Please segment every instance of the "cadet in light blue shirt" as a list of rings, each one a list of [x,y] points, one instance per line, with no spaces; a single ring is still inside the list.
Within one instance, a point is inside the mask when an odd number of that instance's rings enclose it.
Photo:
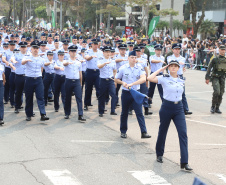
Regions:
[[[3,125],[4,123],[3,118],[4,120],[4,102],[3,104],[4,92],[5,79],[4,70],[4,65],[2,64],[0,64],[0,125]]]
[[[151,74],[148,78],[150,82],[161,84],[163,88],[163,101],[159,113],[160,119],[160,123],[157,141],[156,144],[156,148],[157,162],[163,163],[163,159],[165,144],[166,137],[171,120],[173,120],[177,130],[179,138],[181,161],[180,159],[181,168],[190,171],[193,169],[188,165],[188,153],[187,132],[186,123],[184,110],[182,100],[182,96],[184,89],[184,78],[177,74],[180,67],[179,61],[173,60],[169,61],[169,65],[162,68]],[[164,71],[168,66],[169,72],[169,76],[168,74],[163,76],[157,76],[159,73]]]
[[[120,67],[116,75],[116,83],[123,85],[122,96],[121,94],[122,109],[120,123],[121,138],[127,138],[127,134],[126,133],[127,131],[128,113],[130,106],[133,106],[133,108],[136,114],[137,118],[141,131],[141,138],[148,138],[152,137],[148,135],[143,114],[142,111],[142,104],[139,104],[135,102],[133,98],[129,91],[129,88],[133,88],[135,90],[139,90],[140,88],[140,84],[144,83],[146,80],[145,72],[142,68],[141,66],[136,64],[136,53],[137,52],[133,51],[129,53],[129,58],[128,56],[129,63],[124,65]]]
[[[70,57],[69,60],[68,60],[64,62],[66,79],[65,81],[65,85],[66,97],[64,110],[65,112],[65,119],[69,119],[69,117],[71,113],[71,100],[72,92],[74,92],[77,104],[78,112],[78,120],[82,122],[86,121],[83,116],[82,99],[82,92],[81,88],[82,80],[82,68],[81,63],[77,57],[76,54],[77,46],[73,45],[68,48]]]
[[[63,43],[63,49],[61,49],[65,52],[64,59],[64,60],[68,60],[70,57],[68,48],[69,44],[69,41],[68,40],[64,40]]]
[[[97,64],[100,70],[100,95],[98,99],[98,103],[99,115],[101,117],[103,117],[104,112],[105,108],[105,101],[108,94],[107,93],[112,97],[111,104],[111,110],[110,114],[113,115],[118,115],[115,113],[116,101],[117,101],[116,90],[114,80],[115,75],[117,70],[116,71],[116,66],[115,61],[110,58],[111,47],[109,46],[105,46],[103,49],[103,58],[100,58],[100,59]]]
[[[80,61],[82,65],[82,91],[83,93],[83,88],[85,84],[86,74],[85,76],[86,72],[86,68],[87,69],[86,65],[85,52],[87,49],[83,48],[82,48],[80,52],[79,56],[81,56],[81,60]]]
[[[22,65],[26,65],[25,74],[26,78],[24,87],[26,100],[26,104],[25,111],[27,116],[26,120],[31,122],[31,118],[34,114],[33,113],[33,94],[35,90],[35,92],[37,101],[41,116],[41,121],[49,120],[49,119],[46,115],[45,107],[44,94],[44,88],[42,78],[42,71],[44,64],[43,60],[38,54],[39,45],[38,41],[34,41],[31,43],[32,49],[31,48],[32,54],[28,56],[28,55],[23,58],[22,61]]]

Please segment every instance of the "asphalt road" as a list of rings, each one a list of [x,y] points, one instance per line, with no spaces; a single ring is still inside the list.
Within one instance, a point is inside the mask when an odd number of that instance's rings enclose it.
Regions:
[[[180,158],[179,142],[177,133],[174,124],[171,123],[167,138],[164,159],[164,164],[156,163],[155,146],[158,132],[159,120],[158,112],[161,105],[160,98],[156,89],[152,107],[153,115],[145,117],[147,129],[152,138],[150,139],[141,139],[139,127],[135,115],[129,116],[129,122],[128,139],[120,139],[119,123],[120,111],[121,107],[116,110],[118,116],[110,116],[110,105],[107,106],[108,111],[103,118],[99,118],[97,111],[97,101],[94,94],[93,99],[94,106],[89,109],[84,115],[87,120],[85,124],[77,121],[77,105],[73,97],[73,110],[69,120],[65,120],[62,105],[59,112],[55,113],[53,107],[53,103],[48,105],[46,109],[50,120],[45,122],[41,122],[36,103],[34,108],[36,115],[31,122],[25,121],[25,114],[23,109],[19,114],[15,114],[8,104],[5,107],[5,122],[4,126],[0,127],[0,185],[104,185],[155,185],[159,184],[164,185],[170,184],[177,185],[192,185],[196,176],[208,185],[218,184],[216,185],[226,184],[226,101],[224,98],[221,108],[223,114],[219,115],[210,113],[211,100],[212,96],[212,89],[211,85],[206,85],[204,79],[205,72],[193,70],[188,70],[185,74],[186,79],[186,94],[190,110],[194,113],[190,116],[186,116],[188,132],[189,148],[189,164],[195,170],[191,173],[180,170],[179,162]]]

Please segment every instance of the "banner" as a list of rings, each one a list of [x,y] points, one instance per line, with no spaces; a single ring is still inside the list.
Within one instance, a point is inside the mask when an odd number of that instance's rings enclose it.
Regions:
[[[131,37],[129,36],[133,35],[133,27],[129,26],[127,26],[126,25],[125,30],[126,37]]]
[[[49,31],[51,28],[51,23],[47,23],[46,25],[46,29]]]
[[[154,45],[150,45],[152,46],[146,46],[146,47],[149,51],[150,56],[155,55],[155,52]]]
[[[65,23],[67,23],[69,28],[71,29],[72,27],[70,21],[69,20]]]
[[[160,17],[161,16],[159,16],[152,18],[152,19],[149,25],[148,36],[150,37],[153,33],[159,21]]]
[[[56,27],[55,22],[55,18],[54,11],[52,11],[52,25],[55,30]]]

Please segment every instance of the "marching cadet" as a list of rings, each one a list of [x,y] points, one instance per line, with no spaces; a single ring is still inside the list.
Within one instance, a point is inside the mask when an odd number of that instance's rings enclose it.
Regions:
[[[178,71],[179,71],[181,66],[179,62],[175,60],[170,60],[169,65],[159,69],[153,73],[148,77],[148,80],[154,83],[161,84],[163,89],[163,102],[161,108],[159,112],[160,119],[160,123],[157,141],[156,144],[156,153],[158,162],[163,163],[163,157],[167,133],[171,120],[173,120],[177,130],[179,137],[180,149],[181,161],[180,159],[181,168],[190,171],[193,169],[188,165],[188,153],[187,132],[185,114],[182,101],[182,95],[184,91],[184,78],[178,75]],[[163,72],[168,66],[169,74],[165,75],[157,76],[158,74]]]
[[[10,80],[9,79],[11,71],[11,68],[9,64],[10,60],[13,55],[13,52],[15,48],[15,42],[13,41],[9,41],[9,49],[4,52],[2,57],[2,61],[5,65],[5,79],[6,81],[4,89],[4,102],[5,100],[4,104],[7,104],[9,100],[10,82],[9,84]]]
[[[121,114],[120,123],[121,138],[127,138],[127,133],[126,135],[127,130],[128,118],[128,112],[131,105],[132,105],[136,115],[141,131],[141,138],[149,138],[152,136],[148,135],[142,110],[142,104],[138,104],[133,98],[129,91],[129,88],[133,88],[135,90],[139,91],[140,89],[140,84],[144,83],[146,80],[145,71],[141,67],[141,66],[136,64],[136,53],[137,52],[133,51],[129,53],[129,58],[128,56],[129,63],[126,64],[119,68],[115,78],[116,78],[116,83],[123,85],[122,90],[121,98],[122,106],[122,110]]]
[[[65,52],[64,59],[64,60],[68,60],[70,57],[68,48],[69,42],[66,38],[63,42],[63,49],[61,49]]]
[[[43,80],[44,90],[44,94],[45,106],[47,106],[48,96],[48,91],[50,87],[50,86],[54,79],[54,77],[55,69],[54,71],[55,61],[53,61],[53,53],[52,51],[48,51],[47,54],[47,58],[44,62],[45,75],[44,76]]]
[[[133,51],[134,47],[134,42],[128,42],[127,45],[128,46],[128,50],[126,52],[127,57],[129,53],[129,52]]]
[[[179,62],[180,66],[179,70],[178,71],[178,75],[183,78],[183,68],[185,64],[185,58],[180,55],[180,53],[181,45],[177,43],[178,44],[173,44],[172,47],[173,51],[173,55],[167,57],[167,64],[168,62],[168,65],[171,60],[175,60]],[[189,115],[193,113],[189,111],[188,105],[185,93],[185,85],[184,87],[184,91],[182,97],[182,101],[184,109],[185,115]]]
[[[219,57],[214,58],[210,63],[207,70],[206,77],[205,75],[206,84],[209,84],[211,78],[211,80],[214,92],[213,93],[211,110],[209,111],[212,113],[216,113],[220,114],[222,113],[219,108],[222,102],[222,98],[225,90],[225,81],[226,67],[225,46],[223,45],[222,44],[219,48]]]
[[[84,41],[82,36],[79,37],[79,42],[77,46],[79,51],[83,48],[83,41]]]
[[[60,43],[58,39],[55,39],[54,42],[55,49],[53,51],[53,60],[56,61],[58,60],[58,52],[60,49],[59,45],[60,47]]]
[[[26,39],[25,35],[22,35],[21,40],[21,42],[25,42],[26,40]]]
[[[5,78],[4,69],[4,65],[2,64],[0,64],[0,125],[3,125],[4,123],[3,118],[4,120],[4,105],[3,101],[4,97],[4,92]]]
[[[98,59],[102,56],[102,52],[99,50],[98,49],[98,43],[97,39],[92,39],[92,49],[91,49],[87,51],[85,56],[87,69],[86,68],[86,73],[85,90],[84,109],[84,110],[88,110],[88,106],[92,106],[91,101],[93,86],[95,86],[96,92],[96,96],[98,99],[99,95],[99,83],[100,81],[99,76],[100,72],[98,66],[97,68],[97,63]]]
[[[69,119],[69,117],[71,113],[71,98],[72,92],[74,92],[77,104],[78,114],[78,120],[82,122],[84,122],[87,120],[83,117],[82,98],[82,92],[81,88],[82,80],[82,68],[81,63],[77,57],[76,56],[76,51],[78,47],[74,45],[73,45],[68,48],[70,57],[65,63],[64,61],[65,71],[65,77],[66,75],[65,85],[66,97],[64,109],[65,111],[65,119]]]
[[[148,75],[147,62],[148,61],[140,56],[142,56],[141,47],[137,46],[135,48],[134,46],[134,51],[136,51],[137,60],[137,64],[140,65],[145,72],[146,74],[146,78]],[[140,92],[146,95],[147,93],[148,84],[147,79],[144,83],[140,84]],[[149,112],[148,101],[148,100],[146,97],[143,104],[145,112],[145,115],[151,115],[152,113],[153,112]]]
[[[46,44],[47,49],[51,51],[54,50],[55,47],[54,46],[52,34],[49,34],[47,38],[47,46]]]
[[[118,47],[124,42],[122,40],[118,40],[117,39],[116,44],[115,50],[116,54],[117,54],[121,53],[119,52],[119,48]]]
[[[69,43],[69,46],[74,45],[78,46],[77,40],[78,42],[77,37],[78,36],[74,35],[72,37],[72,43]]]
[[[60,41],[60,36],[57,32],[54,36],[54,45],[56,50],[55,40],[58,40],[58,47],[61,48],[62,48],[63,43]]]
[[[122,66],[127,63],[128,63],[128,55],[126,55],[126,50],[127,46],[126,44],[122,44],[118,46],[119,52],[119,53],[116,57],[115,59],[116,65],[117,70]],[[117,102],[117,106],[119,106],[118,102],[119,96],[118,96],[121,85],[122,84],[117,84],[116,90]]]
[[[40,36],[41,41],[46,41],[46,34],[45,33],[41,33],[41,38]]]
[[[106,97],[108,94],[112,97],[111,102],[111,110],[110,115],[117,115],[117,113],[115,113],[116,101],[117,101],[115,85],[114,80],[115,75],[117,71],[116,69],[116,65],[114,60],[110,59],[110,55],[111,47],[109,46],[105,46],[103,49],[103,58],[99,58],[101,59],[97,62],[97,65],[100,70],[100,95],[98,99],[98,103],[99,115],[101,117],[103,117],[104,112],[105,108],[105,101]]]
[[[161,56],[161,52],[163,47],[159,44],[154,46],[155,51],[155,55],[150,56],[149,60],[150,62],[151,74],[158,70],[158,69],[162,68],[163,64],[165,64],[164,59],[164,58],[165,57]],[[148,95],[151,99],[150,104],[152,104],[152,102],[153,98],[156,85],[156,83],[150,82],[149,87]],[[158,90],[161,100],[163,100],[163,92],[161,84],[157,84]],[[162,75],[162,73],[160,73],[156,76]]]
[[[142,56],[141,54],[142,58],[143,58],[147,60],[148,60],[148,58],[147,54],[143,53],[145,52],[146,44],[142,43],[137,46],[141,47]]]
[[[27,51],[27,43],[25,42],[20,42],[18,45],[20,46],[19,50],[21,51],[18,54],[11,58],[12,62],[13,62],[16,69],[15,72],[15,111],[13,112],[18,113],[19,113],[19,109],[23,108],[22,107],[22,99],[24,87],[25,79],[25,67],[26,66],[22,65],[22,60],[25,56]]]
[[[29,52],[30,54],[31,50],[31,38],[29,37],[26,38],[27,46],[27,52]]]
[[[33,113],[33,94],[35,90],[35,92],[37,101],[41,116],[41,121],[49,120],[49,117],[46,116],[45,106],[44,95],[44,90],[42,78],[42,71],[44,64],[44,62],[42,58],[38,55],[39,47],[38,43],[39,42],[35,41],[31,43],[32,48],[31,51],[31,55],[25,55],[25,56],[22,60],[22,65],[25,65],[25,74],[26,78],[24,87],[26,100],[25,112],[27,117],[26,120],[31,122],[31,118],[34,114]]]
[[[65,105],[65,100],[66,96],[65,89],[65,74],[63,62],[64,62],[64,56],[65,54],[63,50],[60,50],[56,53],[58,53],[58,60],[55,61],[55,65],[54,67],[55,71],[54,86],[54,104],[55,112],[58,112],[59,108],[59,96],[61,92],[61,97],[63,105],[64,107]]]
[[[82,59],[81,61],[80,59],[80,61],[82,65],[82,91],[83,93],[83,88],[85,84],[85,81],[86,77],[85,79],[86,67],[86,63],[85,54],[86,48],[82,48],[81,51],[80,55]]]

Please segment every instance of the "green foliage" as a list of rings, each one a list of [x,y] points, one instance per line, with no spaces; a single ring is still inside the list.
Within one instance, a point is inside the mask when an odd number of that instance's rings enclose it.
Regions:
[[[169,26],[169,22],[167,21],[159,21],[159,22],[156,27],[158,30],[164,30],[166,27],[166,30]]]
[[[35,13],[38,18],[45,18],[43,19],[47,18],[46,6],[39,6],[39,7],[35,9]]]
[[[215,33],[216,29],[215,30],[215,25],[212,21],[207,19],[208,20],[204,20],[201,24],[200,29],[199,27],[199,32],[202,34],[204,34],[204,38],[206,38],[208,33],[209,35],[210,33],[210,35]]]

